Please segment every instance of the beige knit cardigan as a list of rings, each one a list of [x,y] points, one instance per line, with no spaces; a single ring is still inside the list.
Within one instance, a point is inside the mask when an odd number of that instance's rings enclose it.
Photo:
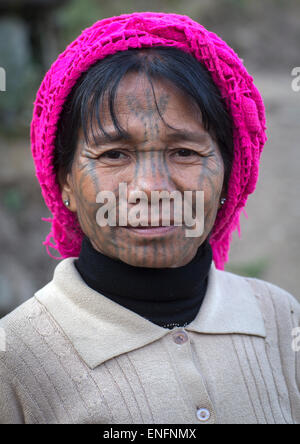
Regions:
[[[74,265],[74,257],[61,261],[56,267],[52,281],[0,321],[0,423],[38,423],[171,424],[285,424],[300,423],[300,341],[297,337],[300,324],[300,305],[293,296],[278,287],[263,281],[242,277],[210,267],[207,293],[197,317],[186,327],[169,330],[155,324],[89,288],[81,278]]]

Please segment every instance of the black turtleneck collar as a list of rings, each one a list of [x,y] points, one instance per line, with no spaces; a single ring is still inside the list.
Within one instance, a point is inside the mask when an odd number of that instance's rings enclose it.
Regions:
[[[88,238],[84,237],[79,258],[75,260],[75,265],[81,276],[88,286],[119,304],[160,326],[171,329],[175,326],[186,326],[196,317],[206,292],[208,276],[212,261],[212,250],[208,240],[201,245],[192,261],[182,267],[172,268],[158,268],[135,267],[118,260],[110,258],[95,250]]]

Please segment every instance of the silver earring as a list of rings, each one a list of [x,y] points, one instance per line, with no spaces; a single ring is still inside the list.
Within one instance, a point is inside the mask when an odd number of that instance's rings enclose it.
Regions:
[[[226,200],[226,198],[221,198],[220,202],[222,206],[223,204],[224,206],[224,204]]]
[[[64,201],[64,203],[67,207],[71,204],[70,203],[69,199],[68,199]]]

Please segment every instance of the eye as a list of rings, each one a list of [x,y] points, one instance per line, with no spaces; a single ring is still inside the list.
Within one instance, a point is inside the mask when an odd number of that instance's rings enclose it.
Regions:
[[[176,154],[181,157],[189,157],[193,155],[197,155],[199,154],[194,151],[189,149],[181,149],[177,151]]]
[[[112,160],[117,160],[126,159],[127,157],[123,152],[116,150],[112,150],[104,153],[100,156],[100,158],[104,158]]]
[[[109,166],[122,166],[127,165],[128,161],[130,160],[130,156],[125,153],[121,150],[109,150],[98,156],[98,161]]]
[[[184,148],[180,148],[173,151],[171,155],[174,161],[178,162],[179,163],[194,163],[202,160],[202,156],[197,152],[191,149]]]

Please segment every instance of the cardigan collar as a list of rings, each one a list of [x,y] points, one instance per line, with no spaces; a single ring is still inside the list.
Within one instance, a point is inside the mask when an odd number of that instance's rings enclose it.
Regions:
[[[108,298],[160,326],[171,328],[175,326],[186,326],[196,317],[205,296],[209,272],[212,261],[212,250],[208,240],[204,241],[198,249],[193,259],[186,265],[174,268],[156,268],[132,266],[122,261],[111,258],[101,253],[94,248],[88,237],[84,236],[79,257],[74,263],[80,275],[88,286]]]
[[[87,286],[76,269],[74,262],[75,258],[68,258],[61,261],[55,268],[53,279],[44,287],[35,293],[35,297],[50,313],[65,333],[84,362],[92,369],[109,359],[144,346],[178,330],[184,330],[204,334],[240,334],[266,337],[264,321],[254,293],[246,279],[237,275],[215,269],[213,262],[209,271],[207,291],[202,305],[195,319],[185,327],[175,327],[171,330],[157,325],[143,317],[93,290]]]

